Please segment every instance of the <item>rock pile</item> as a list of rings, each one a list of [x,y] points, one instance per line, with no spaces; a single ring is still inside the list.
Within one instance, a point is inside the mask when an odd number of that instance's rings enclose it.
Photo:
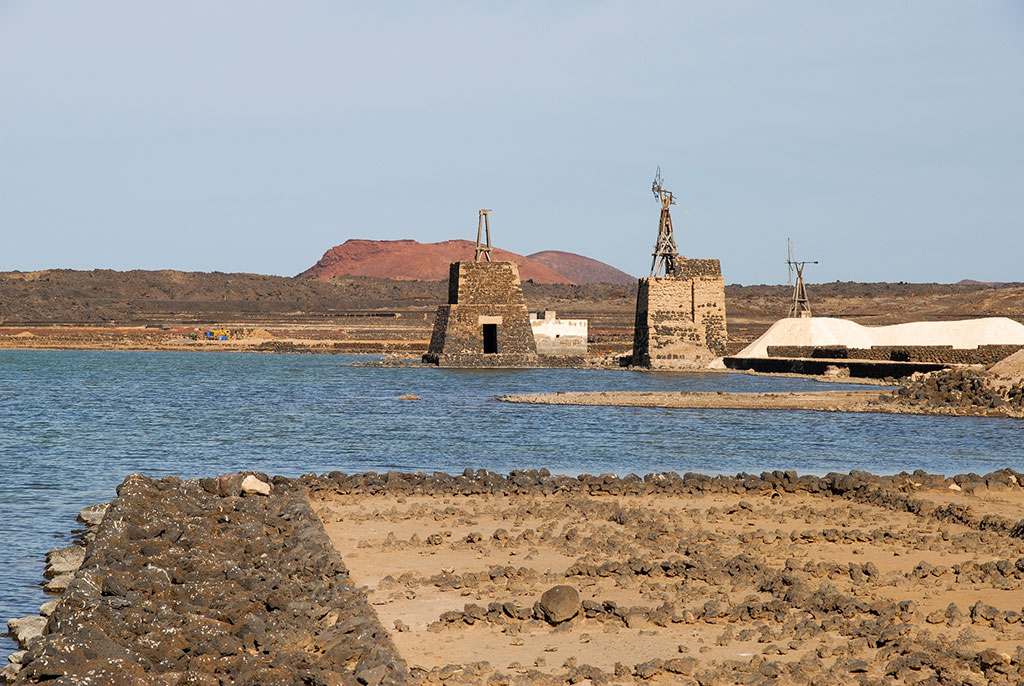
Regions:
[[[960,368],[913,375],[896,392],[891,402],[901,403],[913,408],[925,407],[937,412],[960,413],[966,410],[972,413],[1024,417],[1024,381],[1004,383],[980,370]]]
[[[28,640],[15,684],[39,683],[65,677],[69,683],[204,684],[227,680],[232,683],[401,684],[408,680],[408,670],[361,592],[351,585],[346,568],[302,494],[289,480],[237,474],[211,479],[183,481],[172,476],[156,480],[132,474],[122,483],[65,593],[46,622],[43,636]],[[53,559],[69,557],[62,552]]]

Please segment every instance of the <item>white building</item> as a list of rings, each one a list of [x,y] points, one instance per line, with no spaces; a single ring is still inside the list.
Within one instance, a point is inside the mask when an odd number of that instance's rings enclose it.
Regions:
[[[542,355],[567,356],[584,356],[587,352],[588,330],[588,319],[557,319],[555,310],[530,314],[530,321],[538,353]]]

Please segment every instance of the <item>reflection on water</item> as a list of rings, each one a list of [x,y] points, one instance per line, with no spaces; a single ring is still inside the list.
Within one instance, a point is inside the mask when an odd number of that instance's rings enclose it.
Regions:
[[[68,543],[78,509],[110,498],[126,474],[201,476],[247,469],[287,475],[331,471],[460,471],[467,466],[502,471],[545,466],[562,474],[659,471],[730,473],[788,469],[817,474],[858,469],[887,474],[920,468],[938,473],[986,472],[1006,466],[1022,469],[1022,422],[1003,419],[723,410],[509,405],[492,400],[504,394],[567,390],[744,391],[825,390],[833,386],[794,379],[725,374],[657,374],[611,370],[456,370],[352,367],[353,356],[108,352],[0,351],[0,620],[35,611],[45,597],[38,588],[46,549]],[[417,402],[397,399],[407,392],[421,397]]]

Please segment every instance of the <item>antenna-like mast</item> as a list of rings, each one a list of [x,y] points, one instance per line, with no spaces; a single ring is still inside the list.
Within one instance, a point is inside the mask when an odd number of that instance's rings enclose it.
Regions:
[[[792,301],[788,317],[809,318],[812,316],[807,296],[803,275],[804,267],[808,264],[818,264],[818,261],[797,261],[793,260],[792,243],[787,237],[787,244],[788,250],[787,263],[789,270],[789,277],[788,281],[792,283],[792,274],[795,269],[796,273],[796,283],[794,288]]]

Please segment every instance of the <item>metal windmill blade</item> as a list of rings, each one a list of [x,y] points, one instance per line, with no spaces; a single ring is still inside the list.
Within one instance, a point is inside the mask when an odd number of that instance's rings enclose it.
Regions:
[[[787,236],[787,285],[792,285],[793,257],[792,248],[792,244],[791,240]]]

